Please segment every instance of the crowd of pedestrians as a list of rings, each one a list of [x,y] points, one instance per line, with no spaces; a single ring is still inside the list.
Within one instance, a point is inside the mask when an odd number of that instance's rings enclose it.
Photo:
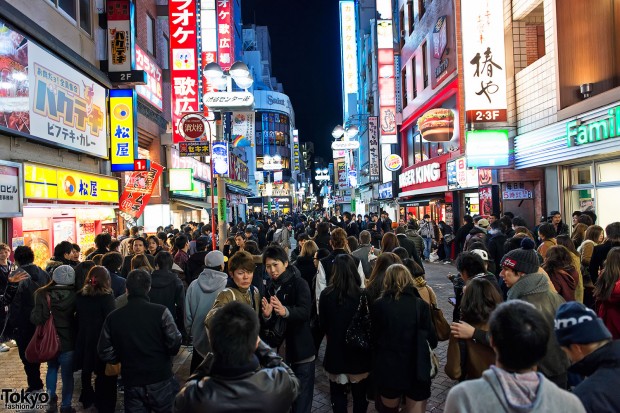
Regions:
[[[228,234],[214,234],[210,224],[188,223],[177,229],[167,225],[148,237],[141,227],[132,227],[116,240],[106,233],[98,234],[93,247],[85,251],[67,241],[59,242],[44,269],[35,265],[31,247],[21,246],[13,250],[0,243],[0,269],[3,340],[15,339],[28,384],[27,392],[48,392],[48,411],[73,412],[74,372],[80,371],[82,408],[113,413],[121,391],[126,412],[221,412],[238,411],[310,413],[319,348],[325,338],[324,370],[328,380],[333,412],[347,412],[350,394],[354,413],[367,412],[371,401],[378,412],[424,412],[440,362],[434,350],[441,339],[449,341],[444,372],[459,383],[448,393],[445,412],[545,411],[590,412],[620,412],[620,398],[614,388],[620,383],[620,348],[616,341],[620,336],[620,221],[601,228],[592,213],[573,213],[572,231],[557,212],[534,228],[513,214],[467,217],[456,231],[442,221],[436,222],[428,215],[392,222],[386,212],[362,217],[345,212],[340,216],[257,216],[229,225]],[[430,262],[454,264],[458,274],[446,274],[455,287],[451,324],[437,306],[437,297],[425,274]],[[39,364],[27,350],[37,327],[46,325],[51,316],[59,343],[55,356],[48,358],[44,385]],[[172,358],[183,344],[193,346],[189,382],[177,383],[172,371]],[[213,237],[226,239],[224,251],[212,250]],[[63,388],[56,392],[59,375]]]

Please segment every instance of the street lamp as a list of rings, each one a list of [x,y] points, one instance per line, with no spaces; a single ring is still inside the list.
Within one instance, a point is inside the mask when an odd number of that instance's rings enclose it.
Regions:
[[[253,85],[253,78],[247,65],[243,62],[237,61],[227,70],[223,70],[219,64],[212,62],[206,65],[203,72],[205,78],[218,89],[218,92],[210,92],[204,95],[203,101],[209,109],[222,112],[233,109],[232,107],[218,106],[214,105],[217,100],[209,100],[205,99],[211,94],[230,96],[241,93],[249,96],[252,100],[247,100],[247,96],[242,97],[241,102],[246,102],[251,106],[254,97],[246,91]],[[219,203],[226,208],[225,200],[226,196],[225,183],[221,174],[217,175],[218,200],[224,199],[224,203]],[[213,139],[211,134],[210,144],[211,148],[211,195],[212,217],[213,219],[214,203],[214,192],[213,177],[214,173],[213,150]],[[226,219],[220,219],[218,225],[218,232],[220,235],[220,248],[223,249],[226,238],[225,234],[226,230]],[[233,79],[239,88],[245,90],[245,92],[233,92]],[[220,122],[216,133],[220,136],[223,136],[223,129]]]

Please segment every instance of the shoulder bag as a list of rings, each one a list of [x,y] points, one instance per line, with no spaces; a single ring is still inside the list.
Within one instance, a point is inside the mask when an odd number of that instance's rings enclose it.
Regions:
[[[46,294],[47,304],[49,313],[49,317],[44,324],[36,326],[34,334],[25,351],[25,358],[31,363],[40,363],[49,361],[56,358],[60,351],[60,341],[55,326],[53,315],[51,309],[51,300],[49,294]]]
[[[347,329],[345,337],[345,341],[348,346],[356,349],[365,350],[369,350],[371,347],[371,323],[367,298],[365,290],[363,291],[360,297],[360,301],[357,309]]]
[[[418,332],[415,339],[415,351],[413,359],[416,363],[416,379],[423,382],[429,381],[437,375],[439,370],[439,360],[427,339],[428,331],[421,329],[420,314],[420,303],[427,304],[421,299],[416,299],[416,316]]]
[[[430,302],[431,316],[432,320],[436,333],[437,337],[439,341],[445,341],[449,339],[451,330],[449,324],[445,318],[441,309],[437,307],[437,304],[435,300],[433,300],[433,296],[430,290],[427,285],[427,291],[428,291],[431,303]]]

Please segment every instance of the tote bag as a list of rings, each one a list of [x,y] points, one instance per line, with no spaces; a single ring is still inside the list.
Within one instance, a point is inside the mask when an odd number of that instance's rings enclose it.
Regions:
[[[34,334],[25,351],[25,358],[31,363],[40,363],[49,361],[56,358],[60,350],[60,341],[55,326],[53,315],[51,309],[51,302],[49,294],[46,294],[49,317],[45,323],[36,327]]]

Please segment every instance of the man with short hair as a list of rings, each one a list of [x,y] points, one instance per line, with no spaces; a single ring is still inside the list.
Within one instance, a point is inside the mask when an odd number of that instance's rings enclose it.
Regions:
[[[559,388],[551,381],[535,370],[545,355],[551,331],[550,327],[540,312],[532,305],[520,300],[516,300],[500,304],[491,315],[490,326],[491,345],[497,356],[496,364],[484,372],[481,378],[460,383],[449,391],[444,409],[445,413],[474,412],[478,413],[513,412],[548,412],[585,413],[584,407],[576,396]]]
[[[365,230],[360,233],[360,244],[356,250],[350,253],[352,256],[360,260],[363,270],[365,277],[369,278],[371,273],[371,269],[370,264],[368,258],[370,252],[374,250],[374,254],[378,256],[380,254],[380,250],[371,245],[371,235],[369,231]]]
[[[129,229],[129,236],[121,241],[120,247],[120,251],[124,258],[132,254],[132,248],[131,243],[135,238],[139,237],[139,233],[141,228],[140,226],[134,226]]]
[[[297,244],[295,248],[291,251],[290,258],[291,262],[295,262],[299,256],[301,252],[303,246],[310,238],[308,234],[304,232],[301,232],[296,238]]]
[[[52,258],[48,260],[46,264],[45,271],[51,276],[54,270],[61,265],[72,265],[73,250],[73,246],[71,242],[67,241],[62,241],[54,247],[54,254]]]
[[[155,260],[153,256],[149,254],[146,254],[146,240],[141,237],[137,237],[132,240],[131,246],[133,253],[124,257],[123,262],[121,269],[121,276],[126,278],[131,270],[131,260],[135,255],[144,254],[153,268],[155,268]]]
[[[400,226],[396,229],[396,233],[400,246],[406,249],[410,258],[414,260],[420,267],[424,268],[422,260],[419,255],[414,241],[408,238],[406,234],[406,226]]]
[[[359,232],[360,232],[358,224],[354,221],[352,221],[352,216],[350,212],[344,212],[342,216],[344,225],[344,228],[347,234],[347,236],[353,236],[356,238],[360,237],[359,236]]]
[[[572,301],[561,305],[556,314],[555,321],[555,334],[558,342],[572,363],[568,371],[586,378],[571,391],[580,399],[588,413],[611,413],[620,412],[620,375],[617,371],[620,367],[620,340],[612,341],[612,335],[603,322],[594,311],[577,302]]]
[[[112,238],[110,234],[106,232],[101,233],[96,235],[95,242],[96,250],[86,256],[85,260],[91,260],[96,255],[100,254],[105,255],[109,250],[109,246],[112,241]]]
[[[147,411],[168,412],[172,410],[175,395],[179,388],[172,371],[172,357],[178,353],[181,343],[181,334],[177,328],[172,315],[165,306],[149,302],[148,295],[151,285],[151,276],[145,270],[133,270],[128,274],[127,281],[128,304],[110,313],[104,323],[97,347],[99,356],[103,362],[114,364],[120,363],[124,386],[124,407],[127,412]]]
[[[238,251],[243,250],[246,239],[244,232],[237,232],[237,233],[234,238],[236,246],[236,248],[235,252]]]
[[[299,382],[290,368],[264,343],[259,338],[259,324],[257,316],[250,308],[238,302],[231,302],[223,307],[214,317],[208,332],[210,337],[213,352],[208,355],[209,359],[201,367],[197,374],[190,379],[176,397],[174,408],[174,413],[231,412],[287,413],[299,392]]]
[[[558,211],[552,211],[550,214],[550,221],[553,225],[556,232],[555,236],[560,235],[569,235],[569,230],[568,225],[563,222],[561,213]]]
[[[291,221],[286,221],[283,226],[279,244],[287,253],[288,254],[290,250],[291,246],[290,238],[291,238],[293,226]]]
[[[107,269],[110,275],[111,283],[111,287],[114,297],[116,298],[120,296],[126,292],[126,280],[120,276],[119,272],[121,267],[123,263],[123,258],[121,254],[115,251],[113,251],[105,254],[102,259],[101,264],[103,266]]]
[[[382,239],[382,235],[380,231],[377,227],[377,223],[375,222],[371,222],[367,224],[367,229],[370,234],[371,238],[371,245],[375,247],[377,249],[379,249],[381,244]]]
[[[186,274],[186,269],[189,258],[188,252],[189,250],[189,242],[188,237],[184,236],[185,235],[181,235],[176,238],[175,243],[175,248],[178,250],[174,257],[174,263],[180,267],[184,274]]]

